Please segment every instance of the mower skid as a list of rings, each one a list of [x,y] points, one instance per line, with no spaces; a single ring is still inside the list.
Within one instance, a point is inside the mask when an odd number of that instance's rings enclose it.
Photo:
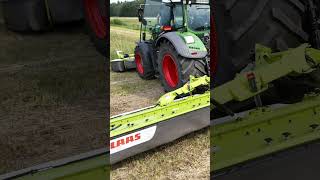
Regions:
[[[134,69],[136,68],[135,59],[133,54],[125,54],[121,51],[116,51],[116,53],[118,57],[118,59],[111,60],[111,70],[115,72],[124,72],[129,70]]]
[[[124,72],[130,70],[137,68],[136,67],[134,60],[130,60],[116,59],[117,60],[112,60],[111,63],[111,70],[114,72]]]

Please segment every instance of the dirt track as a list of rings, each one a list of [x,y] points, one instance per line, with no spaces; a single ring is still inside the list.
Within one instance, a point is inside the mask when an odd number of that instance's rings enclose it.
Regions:
[[[97,53],[84,31],[82,23],[78,23],[56,28],[53,32],[37,34],[21,34],[7,31],[0,17],[0,166],[0,174],[24,168],[53,160],[62,158],[103,147],[106,141],[105,135],[106,125],[106,97],[105,60],[101,55]]]

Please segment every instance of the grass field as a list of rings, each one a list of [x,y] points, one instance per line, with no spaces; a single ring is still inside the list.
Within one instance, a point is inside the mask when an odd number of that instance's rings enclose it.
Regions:
[[[111,17],[110,20],[111,27],[112,26],[125,27],[126,28],[135,30],[139,30],[140,28],[140,24],[137,17]]]
[[[209,129],[204,130],[191,134],[178,140],[145,153],[140,154],[113,166],[111,174],[112,179],[201,179],[209,179],[210,166],[209,149],[210,145],[209,138]],[[137,75],[135,71],[120,73],[110,72],[111,100],[111,115],[115,115],[126,112],[153,105],[164,93],[163,89],[158,79],[148,80],[143,80]],[[119,25],[112,25],[110,35],[111,39],[110,48],[110,59],[117,58],[115,50],[121,50],[127,53],[133,53],[135,44],[139,37],[139,31]],[[121,18],[121,21],[135,23],[135,20],[131,18]]]
[[[159,81],[155,79],[147,81],[143,80],[138,76],[134,70],[122,73],[117,73],[111,72],[110,75],[111,105],[111,109],[110,113],[114,115],[133,110],[137,108],[142,108],[151,105],[164,93],[161,86]],[[116,54],[116,50],[120,50],[126,53],[133,53],[137,42],[139,38],[139,31],[125,28],[117,26],[111,26],[110,31],[110,60],[118,58]],[[150,91],[146,91],[147,88]]]

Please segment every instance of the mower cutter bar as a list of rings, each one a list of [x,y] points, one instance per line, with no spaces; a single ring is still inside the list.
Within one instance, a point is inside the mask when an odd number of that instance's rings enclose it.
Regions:
[[[96,179],[107,179],[108,175],[107,173],[110,169],[108,159],[109,154],[107,148],[102,148],[96,150],[74,156],[45,163],[31,167],[1,175],[0,174],[0,179],[9,179],[28,180],[51,179],[71,180],[74,179],[81,180],[85,180],[89,178]]]
[[[183,114],[209,106],[210,104],[210,91],[200,95],[196,95],[185,98],[180,99],[166,106],[155,106],[145,109],[131,113],[118,116],[111,118],[110,131],[110,138],[115,137],[119,135],[127,133],[141,128],[147,126],[161,122]]]
[[[260,108],[239,114],[234,117],[224,118],[215,120],[211,120],[211,145],[213,143],[211,164],[213,168],[212,172],[220,172],[243,163],[259,158],[303,144],[320,139],[320,94],[307,95],[303,101],[295,104],[275,106]]]
[[[110,129],[111,127],[110,136],[110,163],[113,164],[140,153],[157,147],[164,144],[171,142],[185,135],[209,126],[210,113],[209,101],[210,97],[210,93],[208,90],[205,94],[192,96],[175,101],[166,106],[156,106],[145,109],[121,116],[111,119]]]
[[[176,117],[196,110],[210,106],[210,91],[206,91],[201,94],[193,94],[195,90],[199,87],[205,87],[209,88],[210,78],[206,76],[201,77],[197,78],[190,76],[190,81],[182,87],[174,91],[168,93],[162,96],[159,100],[156,106],[146,108],[129,113],[122,114],[117,116],[111,117],[110,126],[110,137],[113,138],[119,135],[122,135],[132,131]],[[182,98],[176,98],[180,96],[185,96]]]
[[[209,126],[210,113],[210,93],[209,88],[210,78],[206,76],[195,78],[191,76],[189,82],[182,87],[166,94],[159,99],[157,105],[116,116],[111,118],[110,125],[110,163],[113,164],[129,157],[156,147],[173,141],[185,135]],[[199,91],[198,87],[203,90],[203,88],[208,89],[205,91]]]

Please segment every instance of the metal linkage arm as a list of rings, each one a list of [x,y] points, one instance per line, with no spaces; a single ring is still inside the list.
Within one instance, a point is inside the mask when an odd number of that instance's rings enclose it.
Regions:
[[[209,90],[210,78],[211,77],[206,76],[195,78],[194,76],[190,76],[190,81],[180,88],[170,92],[164,95],[159,99],[157,104],[161,106],[164,106],[169,104],[175,100],[177,96],[181,95],[185,95],[192,94],[193,91],[197,88],[201,86],[207,86]]]
[[[271,49],[258,44],[256,47],[256,52],[255,57],[256,61],[255,68],[251,71],[238,74],[235,79],[211,90],[211,99],[213,99],[221,104],[224,104],[233,100],[240,101],[246,100],[259,94],[264,91],[268,89],[270,83],[280,78],[284,77],[288,75],[296,75],[307,74],[312,72],[318,68],[320,63],[320,50],[315,49],[311,48],[309,44],[304,44],[294,49],[292,49],[282,52],[276,53],[272,53]],[[252,84],[255,84],[254,90]]]
[[[113,117],[111,117],[110,126],[110,136],[111,138],[145,127],[177,117],[204,108],[208,108],[210,105],[210,91],[208,90],[201,94],[192,94],[195,89],[201,86],[208,86],[209,90],[210,78],[206,76],[198,78],[190,77],[190,82],[178,89],[174,91],[168,93],[159,99],[157,105],[132,112],[127,113]],[[178,99],[175,98],[179,95],[188,95],[188,96]]]

